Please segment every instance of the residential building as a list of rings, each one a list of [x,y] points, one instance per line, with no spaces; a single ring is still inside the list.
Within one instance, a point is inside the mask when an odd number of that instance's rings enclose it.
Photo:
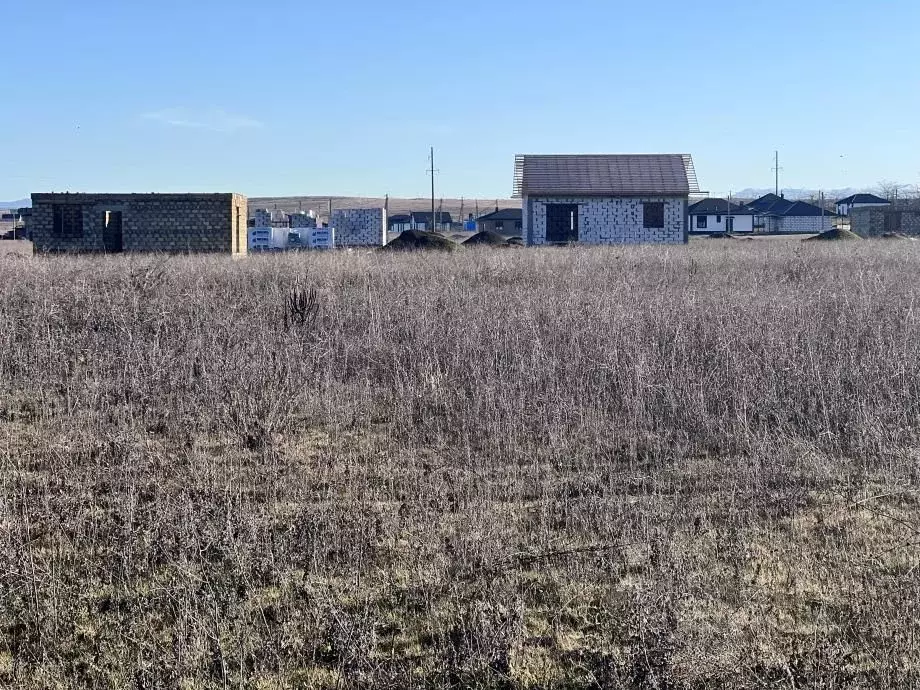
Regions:
[[[522,209],[518,208],[508,208],[500,209],[496,208],[494,212],[489,213],[479,217],[476,221],[475,229],[480,232],[485,231],[514,236],[521,236],[523,224],[522,213]]]
[[[732,232],[743,233],[753,232],[754,226],[754,211],[720,198],[706,198],[689,206],[689,232],[705,234]]]
[[[522,199],[522,228],[525,245],[577,242],[593,244],[654,243],[686,243],[688,234],[687,220],[688,201],[690,193],[700,193],[691,157],[684,154],[595,154],[591,155],[517,155],[515,161],[514,196]]]
[[[436,222],[432,224],[432,213],[429,211],[412,211],[410,215],[409,229],[414,230],[438,232],[439,231],[450,231],[453,222],[452,215],[448,212],[435,212],[434,218]]]
[[[32,214],[27,221],[26,231],[38,252],[101,252],[112,253],[124,251],[162,252],[221,252],[231,254],[247,254],[247,198],[237,194],[116,194],[43,193],[32,195]]]
[[[841,199],[836,202],[836,209],[837,215],[844,216],[849,216],[852,209],[867,207],[873,207],[890,206],[890,201],[873,194],[865,193],[858,193]]]
[[[819,233],[831,229],[834,223],[834,214],[818,206],[803,201],[787,200],[783,196],[770,193],[744,206],[755,213],[754,231],[772,233]]]
[[[412,229],[411,227],[412,219],[411,214],[395,214],[388,217],[388,226],[390,232],[400,233]]]

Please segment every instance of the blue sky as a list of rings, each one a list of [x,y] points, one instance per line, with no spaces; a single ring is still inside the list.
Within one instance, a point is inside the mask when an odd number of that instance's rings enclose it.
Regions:
[[[770,187],[773,149],[780,149],[783,187],[868,187],[883,179],[920,184],[920,75],[916,68],[920,28],[920,2],[904,0],[871,3],[846,0],[688,2],[491,1],[438,2],[177,0],[126,2],[122,0],[10,0],[0,13],[0,82],[8,88],[0,113],[0,199],[16,199],[34,191],[237,191],[250,195],[328,194],[425,196],[428,146],[435,146],[440,196],[509,196],[514,153],[687,152],[693,154],[702,188],[718,193],[749,186]]]

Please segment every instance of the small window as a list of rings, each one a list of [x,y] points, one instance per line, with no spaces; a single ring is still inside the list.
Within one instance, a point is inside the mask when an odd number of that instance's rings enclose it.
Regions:
[[[716,215],[716,222],[717,224],[722,222],[722,216],[720,215]]]
[[[53,231],[55,235],[68,238],[78,238],[83,236],[83,213],[82,206],[78,205],[64,204],[55,204],[53,207]]]
[[[522,228],[522,221],[515,221],[515,229],[517,230],[521,230]]]
[[[704,215],[701,215],[697,217],[696,227],[699,229],[706,229],[707,225],[708,217]]]
[[[499,232],[504,230],[504,222],[502,221],[496,221],[495,224],[495,231]]]
[[[664,228],[664,202],[643,202],[643,227],[648,229],[655,228]]]

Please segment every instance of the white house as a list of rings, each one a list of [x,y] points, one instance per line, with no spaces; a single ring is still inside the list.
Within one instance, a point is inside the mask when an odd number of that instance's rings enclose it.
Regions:
[[[589,244],[686,243],[688,235],[687,219],[689,193],[700,193],[691,157],[684,154],[594,154],[590,155],[519,155],[515,157],[514,196],[522,199],[522,235],[526,245],[578,242]]]
[[[844,216],[848,216],[853,208],[889,206],[890,202],[885,199],[869,193],[859,193],[841,199],[836,202],[836,210],[838,215]]]
[[[692,234],[696,233],[705,234],[732,232],[739,233],[751,233],[754,229],[754,212],[744,207],[719,198],[706,198],[689,206],[689,232]]]

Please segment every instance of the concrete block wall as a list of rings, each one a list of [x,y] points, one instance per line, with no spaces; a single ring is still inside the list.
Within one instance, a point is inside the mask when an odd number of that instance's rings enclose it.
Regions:
[[[850,212],[851,230],[862,237],[876,237],[888,232],[895,232],[910,236],[920,236],[920,208],[912,208],[908,206],[902,208],[894,207],[867,207],[853,208]]]
[[[272,223],[272,212],[266,209],[256,209],[254,212],[254,227],[271,227]]]
[[[297,212],[289,215],[290,225],[291,228],[316,228],[317,224],[315,216],[312,216],[305,212]]]
[[[387,222],[385,208],[369,208],[367,209],[333,209],[329,224],[335,231],[335,245],[340,247],[381,246],[386,243],[386,236]]]
[[[819,233],[833,228],[834,223],[833,216],[828,215],[824,216],[785,216],[776,218],[776,229],[780,232],[800,232],[804,233],[811,232]]]
[[[245,254],[247,250],[246,226],[248,210],[246,197],[235,194],[33,194],[33,210],[28,229],[37,252],[104,252],[103,235],[106,212],[122,212],[122,251],[159,252],[214,252]],[[61,236],[54,231],[54,207],[59,204],[78,208],[82,218],[82,232],[77,236]]]
[[[679,244],[687,242],[686,227],[687,199],[683,197],[526,197],[524,201],[523,237],[528,245],[546,244],[546,208],[548,204],[578,204],[579,242],[590,244],[629,244],[652,243]],[[643,207],[644,202],[664,202],[664,228],[644,228]]]

